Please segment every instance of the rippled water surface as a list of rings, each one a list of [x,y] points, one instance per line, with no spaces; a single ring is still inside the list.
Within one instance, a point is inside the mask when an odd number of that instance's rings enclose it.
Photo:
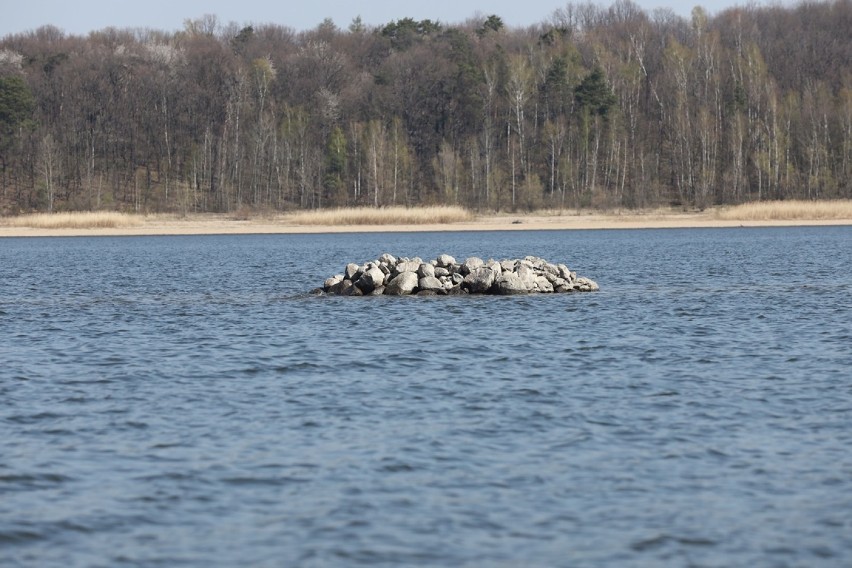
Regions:
[[[831,228],[35,239],[0,239],[0,566],[140,566],[852,566],[852,227]],[[375,298],[317,298],[304,294],[351,261],[367,261],[385,251],[406,256],[546,257],[600,282],[601,293],[529,297]]]

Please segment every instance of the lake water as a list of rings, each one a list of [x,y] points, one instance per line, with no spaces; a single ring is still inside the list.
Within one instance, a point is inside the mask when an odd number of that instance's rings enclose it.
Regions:
[[[146,566],[852,566],[852,227],[823,228],[16,239],[0,239],[0,565],[32,567]],[[368,261],[384,251],[397,255],[514,258],[532,254],[562,263],[602,285],[599,293],[520,297],[318,298],[305,294],[351,261]]]

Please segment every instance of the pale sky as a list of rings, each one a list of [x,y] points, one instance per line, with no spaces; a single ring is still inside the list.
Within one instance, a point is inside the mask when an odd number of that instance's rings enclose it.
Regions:
[[[53,25],[70,34],[81,35],[108,27],[125,28],[150,28],[166,31],[181,30],[185,21],[214,13],[222,24],[234,22],[240,25],[272,23],[293,28],[298,31],[314,28],[328,16],[340,27],[345,29],[357,15],[367,25],[379,25],[406,17],[437,20],[443,23],[460,23],[477,14],[498,14],[509,27],[527,26],[545,21],[556,9],[566,6],[563,0],[502,0],[487,2],[483,0],[372,0],[368,2],[349,0],[304,0],[300,2],[275,0],[117,0],[0,0],[0,36],[32,30],[47,24]],[[658,7],[670,8],[681,16],[688,16],[695,5],[701,5],[711,15],[729,7],[746,4],[747,0],[706,0],[702,2],[678,2],[674,0],[635,0],[638,5],[649,12]],[[597,0],[598,4],[608,7],[613,2]]]

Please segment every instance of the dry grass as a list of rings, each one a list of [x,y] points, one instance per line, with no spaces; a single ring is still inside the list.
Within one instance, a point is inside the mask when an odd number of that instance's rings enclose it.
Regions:
[[[748,203],[728,208],[717,210],[717,218],[724,220],[739,220],[748,221],[771,220],[845,220],[852,219],[852,200],[837,200],[815,201],[793,200],[789,201],[772,201]]]
[[[14,227],[25,227],[37,229],[90,229],[113,228],[134,227],[142,224],[143,216],[114,212],[105,212],[82,212],[42,213],[13,217],[7,220],[6,225]]]
[[[349,225],[409,225],[442,224],[474,221],[475,217],[471,212],[463,208],[454,206],[439,206],[410,208],[398,207],[372,208],[363,207],[308,211],[296,213],[287,217],[285,221],[298,225],[344,226]]]

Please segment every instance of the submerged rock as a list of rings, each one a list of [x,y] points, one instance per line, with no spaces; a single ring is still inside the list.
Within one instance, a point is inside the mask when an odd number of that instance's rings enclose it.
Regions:
[[[600,289],[597,283],[585,277],[579,277],[564,264],[555,264],[534,256],[517,259],[498,261],[491,259],[486,262],[477,257],[469,257],[459,264],[451,255],[443,254],[433,260],[424,262],[421,258],[398,257],[385,253],[377,259],[362,264],[350,263],[346,265],[343,274],[337,274],[325,280],[323,288],[317,289],[329,295],[356,296],[397,295],[440,295],[485,294],[508,295],[539,293],[593,292]]]

